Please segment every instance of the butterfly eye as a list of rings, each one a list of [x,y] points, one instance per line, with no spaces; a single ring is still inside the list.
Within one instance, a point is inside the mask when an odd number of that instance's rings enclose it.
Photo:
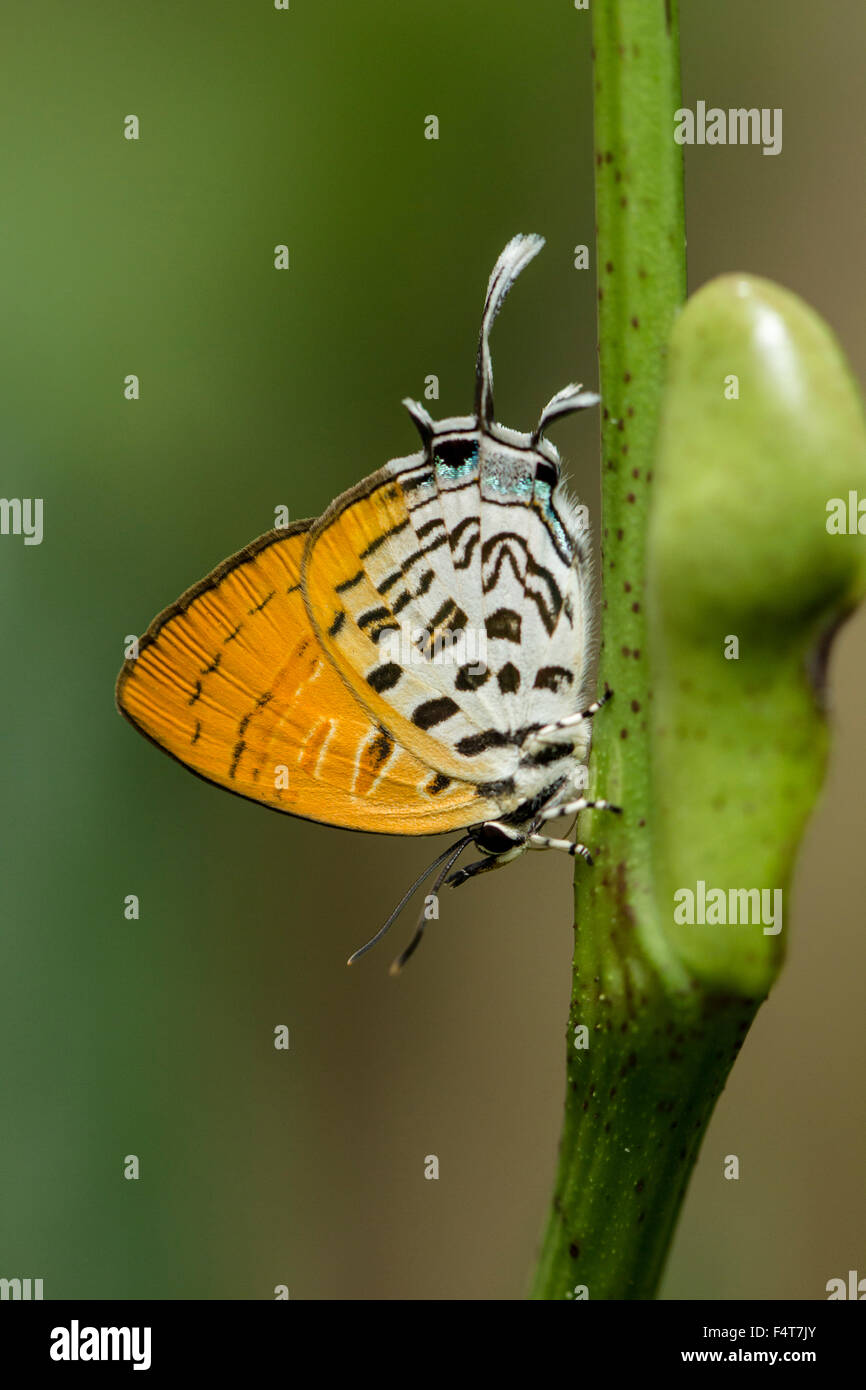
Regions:
[[[535,468],[535,480],[553,487],[555,487],[559,479],[559,472],[557,468],[553,463],[543,459],[538,461]]]

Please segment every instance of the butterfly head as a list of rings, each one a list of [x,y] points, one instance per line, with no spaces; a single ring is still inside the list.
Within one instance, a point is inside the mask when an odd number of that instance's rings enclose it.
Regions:
[[[492,325],[516,277],[543,247],[545,239],[533,234],[515,236],[506,246],[497,261],[489,280],[482,318],[476,365],[475,412],[473,416],[436,422],[423,405],[410,399],[403,401],[420,433],[426,455],[433,460],[438,451],[437,446],[459,433],[466,436],[485,436],[499,445],[522,452],[530,450],[537,454],[536,477],[554,486],[559,479],[560,457],[554,445],[544,437],[546,429],[556,420],[566,415],[599,404],[600,396],[583,390],[580,384],[570,384],[555,394],[543,409],[536,428],[527,435],[497,424],[494,417],[492,360],[488,341]]]

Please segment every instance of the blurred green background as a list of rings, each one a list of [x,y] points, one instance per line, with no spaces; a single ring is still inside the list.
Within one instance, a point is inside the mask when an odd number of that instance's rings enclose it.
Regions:
[[[513,232],[542,231],[549,245],[515,290],[495,333],[498,418],[527,429],[551,393],[575,377],[595,386],[594,274],[573,269],[572,247],[593,241],[589,18],[566,0],[412,3],[293,0],[287,13],[259,3],[15,4],[4,14],[0,365],[3,495],[45,498],[44,544],[0,537],[3,649],[2,1087],[0,1277],[43,1277],[46,1297],[269,1298],[280,1283],[296,1298],[520,1298],[546,1211],[560,1122],[571,937],[570,863],[540,854],[456,894],[399,983],[385,973],[410,924],[350,973],[343,965],[441,843],[351,835],[276,816],[201,783],[136,736],[112,708],[124,637],[272,522],[275,505],[307,517],[387,459],[416,448],[400,399],[440,376],[439,415],[470,410],[476,330],[487,274]],[[827,1279],[866,1267],[863,935],[866,621],[861,615],[840,635],[831,669],[836,737],[829,785],[803,848],[788,966],[748,1040],[705,1142],[663,1288],[670,1298],[823,1298]],[[784,108],[784,151],[775,159],[747,147],[686,151],[690,286],[736,268],[775,278],[806,297],[834,326],[864,379],[864,10],[860,0],[835,0],[831,20],[809,0],[683,0],[684,102]],[[576,492],[596,508],[597,420],[586,418],[556,427]],[[273,1027],[291,1028],[291,1051],[274,1052]],[[289,244],[291,270],[273,270],[273,247]],[[721,1177],[727,1153],[740,1156],[740,1182]],[[440,1181],[424,1181],[424,1155],[439,1156]],[[140,895],[140,921],[123,919],[127,893]],[[123,399],[126,374],[140,376],[141,400]],[[122,138],[125,115],[140,117],[139,142]],[[128,1153],[142,1162],[138,1183],[121,1176]],[[425,115],[439,115],[439,142],[424,140]]]

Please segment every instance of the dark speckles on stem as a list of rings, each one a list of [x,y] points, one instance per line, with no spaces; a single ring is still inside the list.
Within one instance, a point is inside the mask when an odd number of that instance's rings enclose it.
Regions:
[[[632,504],[636,501],[636,497],[634,493],[629,492],[626,499],[628,503]]]
[[[575,1241],[569,1244],[569,1254],[572,1259],[577,1259],[580,1254],[580,1247]]]
[[[620,740],[624,740],[628,738],[628,730],[623,728],[620,732]]]
[[[631,706],[632,712],[638,713],[641,707],[639,701],[635,699],[631,700]]]
[[[644,1189],[645,1184],[645,1180],[643,1178],[638,1180],[635,1184],[635,1191],[640,1194]]]
[[[639,329],[639,320],[637,316],[633,316],[630,321],[631,325],[634,329]]]
[[[614,267],[612,261],[608,260],[605,264],[605,271],[609,274],[613,272]]]

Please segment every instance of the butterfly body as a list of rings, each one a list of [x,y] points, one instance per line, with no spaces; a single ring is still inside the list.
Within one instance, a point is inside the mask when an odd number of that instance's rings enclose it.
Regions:
[[[586,854],[582,846],[541,836],[543,821],[590,804],[582,799],[586,769],[596,652],[589,534],[585,510],[570,502],[560,480],[560,456],[542,432],[559,415],[596,403],[597,397],[570,386],[552,398],[532,435],[508,429],[494,421],[488,331],[514,278],[542,245],[540,238],[517,237],[504,250],[490,279],[479,347],[475,414],[434,422],[421,404],[405,402],[423,440],[420,452],[393,460],[335,501],[319,519],[269,533],[215,570],[155,620],[118,677],[117,704],[134,726],[200,776],[271,807],[334,825],[390,833],[466,832],[436,882],[456,882],[532,848],[555,847]],[[486,858],[452,874],[458,852],[474,841]]]

